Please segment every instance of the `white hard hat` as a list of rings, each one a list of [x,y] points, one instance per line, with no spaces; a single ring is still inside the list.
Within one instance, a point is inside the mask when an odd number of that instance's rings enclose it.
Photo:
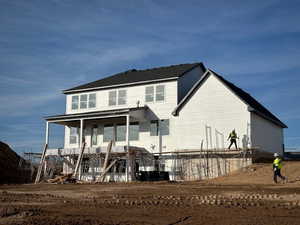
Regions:
[[[278,153],[274,153],[274,157],[278,157],[280,155]]]

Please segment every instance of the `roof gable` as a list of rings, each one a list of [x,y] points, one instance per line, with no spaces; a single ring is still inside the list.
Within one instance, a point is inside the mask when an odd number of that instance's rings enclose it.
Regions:
[[[70,89],[64,90],[64,93],[70,93],[82,91],[98,89],[110,87],[115,86],[122,86],[139,83],[143,83],[171,79],[176,79],[196,67],[199,66],[205,69],[204,65],[201,63],[193,63],[191,64],[182,64],[163,67],[149,69],[143,70],[138,70],[134,69],[130,70],[110,76],[96,81],[84,84]]]
[[[232,83],[228,81],[218,74],[211,70],[207,70],[200,80],[196,83],[187,95],[182,100],[175,109],[172,114],[176,116],[179,112],[189,100],[198,89],[205,81],[210,75],[212,75],[216,76],[218,80],[219,80],[230,90],[248,106],[249,111],[254,112],[268,120],[284,128],[288,127],[282,122],[266,108],[256,100],[249,94],[236,86]]]

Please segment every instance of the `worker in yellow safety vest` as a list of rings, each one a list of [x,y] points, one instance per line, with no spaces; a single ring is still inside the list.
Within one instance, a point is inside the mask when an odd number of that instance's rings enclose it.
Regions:
[[[278,153],[274,153],[274,156],[275,158],[273,162],[273,167],[274,175],[273,179],[276,184],[277,182],[277,176],[281,178],[282,180],[286,181],[286,177],[282,176],[281,173],[282,164],[282,160],[279,156]]]
[[[237,139],[238,138],[236,133],[235,130],[236,129],[232,130],[232,131],[229,135],[228,139],[227,140],[231,139],[230,140],[230,144],[228,148],[229,150],[231,148],[232,144],[235,144],[236,151],[238,149],[237,146],[236,138]]]

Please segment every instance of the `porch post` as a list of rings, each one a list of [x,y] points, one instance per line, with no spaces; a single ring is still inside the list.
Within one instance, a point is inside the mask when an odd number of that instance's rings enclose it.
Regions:
[[[79,150],[80,152],[83,144],[83,132],[84,120],[82,119],[80,119],[80,130],[79,145]],[[82,171],[82,166],[81,161],[83,160],[79,157],[81,157],[81,155],[79,152],[78,159],[80,164],[79,165],[79,171],[78,176],[79,180],[81,179]]]
[[[49,140],[49,123],[47,120],[46,125],[46,131],[45,140],[45,144],[49,145],[48,144]]]
[[[130,181],[129,180],[129,171],[130,173],[129,169],[130,171],[129,162],[130,164],[129,156],[130,158],[129,151],[129,129],[130,119],[129,115],[126,115],[126,148],[127,152],[126,167],[126,182]]]

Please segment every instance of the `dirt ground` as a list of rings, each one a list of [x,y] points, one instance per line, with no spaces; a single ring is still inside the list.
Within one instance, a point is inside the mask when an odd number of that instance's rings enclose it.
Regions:
[[[48,184],[4,185],[0,186],[0,225],[105,225],[175,225],[200,224],[231,225],[235,224],[244,225],[262,225],[266,224],[275,225],[300,225],[300,219],[300,166],[300,162],[287,162],[281,172],[289,178],[286,184],[272,184],[272,169],[270,164],[256,164],[242,171],[226,176],[207,181],[187,182],[162,182],[126,183],[86,184],[66,184],[62,185]]]

